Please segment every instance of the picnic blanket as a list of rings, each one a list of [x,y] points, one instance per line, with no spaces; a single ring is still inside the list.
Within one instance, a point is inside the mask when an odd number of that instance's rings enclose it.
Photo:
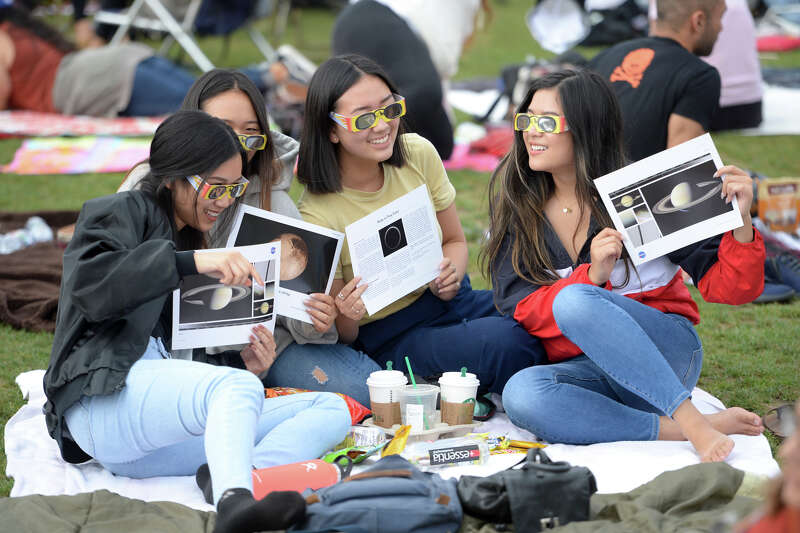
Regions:
[[[133,138],[113,136],[85,136],[76,138],[68,137],[34,138],[24,140],[22,144],[15,154],[12,162],[2,168],[4,173],[29,174],[33,175],[54,174],[101,173],[126,172],[149,156],[150,138]]]
[[[747,495],[744,473],[723,463],[688,466],[678,471],[665,473],[654,480],[628,493],[592,496],[590,521],[568,524],[552,531],[563,533],[615,532],[626,531],[641,533],[700,531],[717,531],[718,525],[726,526],[757,509],[761,503]],[[213,529],[216,514],[192,509],[169,501],[149,503],[124,497],[105,490],[69,496],[50,496],[34,495],[0,500],[0,523],[10,531],[24,531],[28,533],[71,533],[75,531],[107,531],[181,533],[210,533]],[[495,533],[498,529],[472,517],[466,516],[459,533]]]
[[[192,476],[134,479],[113,475],[93,460],[76,466],[63,461],[55,442],[47,433],[42,407],[45,400],[42,385],[44,369],[21,373],[15,380],[27,402],[8,421],[5,428],[6,474],[15,480],[10,496],[76,494],[105,489],[128,497],[149,501],[173,501],[201,510],[214,510],[205,501]],[[615,442],[588,446],[552,445],[547,447],[548,455],[555,461],[566,460],[573,464],[589,467],[595,475],[600,493],[626,492],[652,480],[662,473],[698,463],[698,457],[687,442]],[[727,462],[731,466],[764,478],[780,473],[764,435],[756,437],[733,436],[736,446]],[[493,455],[487,465],[453,467],[439,472],[444,477],[459,477],[464,474],[485,476],[509,467],[520,459],[520,455]],[[507,434],[513,439],[532,440],[531,434],[512,425],[504,413],[500,413],[479,427],[475,431]],[[723,408],[719,400],[699,389],[694,389],[693,401],[702,412],[710,412]]]
[[[128,117],[104,118],[85,116],[75,116],[27,111],[0,111],[0,135],[11,136],[71,136],[94,135],[139,136],[151,136],[164,117]]]
[[[13,327],[35,331],[54,331],[62,271],[63,249],[54,242],[36,244],[7,255],[0,255],[0,321],[9,324]],[[12,213],[4,212],[0,213],[0,235],[22,227],[31,216],[40,216],[54,229],[76,222],[78,211],[40,211],[38,212]]]

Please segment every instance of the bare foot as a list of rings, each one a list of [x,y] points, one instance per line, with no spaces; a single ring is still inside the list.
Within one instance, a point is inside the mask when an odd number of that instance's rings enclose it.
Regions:
[[[673,413],[673,417],[683,434],[691,443],[700,457],[702,462],[716,462],[723,461],[731,452],[735,444],[732,439],[713,427],[711,422],[694,407],[687,398]]]
[[[762,422],[761,417],[756,414],[739,407],[731,407],[723,411],[705,416],[714,429],[726,435],[738,434],[755,436],[761,434],[764,429]]]
[[[715,430],[710,430],[712,431],[702,437],[695,440],[690,439],[690,441],[699,455],[702,462],[720,462],[725,460],[734,448],[735,443],[731,438]]]

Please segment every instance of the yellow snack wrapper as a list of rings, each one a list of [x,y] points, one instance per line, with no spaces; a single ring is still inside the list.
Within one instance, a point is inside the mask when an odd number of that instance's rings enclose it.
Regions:
[[[386,445],[381,453],[381,457],[385,457],[389,455],[398,454],[404,450],[409,435],[411,430],[411,425],[406,425],[401,427],[395,434],[391,441]]]

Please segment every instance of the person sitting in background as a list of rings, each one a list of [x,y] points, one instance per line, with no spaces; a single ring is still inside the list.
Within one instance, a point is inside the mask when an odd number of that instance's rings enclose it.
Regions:
[[[474,31],[476,14],[482,9],[488,12],[488,4],[483,0],[356,0],[339,14],[333,29],[331,44],[332,55],[355,54],[370,58],[381,66],[395,83],[408,102],[407,122],[409,130],[429,140],[435,147],[441,159],[449,159],[454,146],[453,129],[444,101],[443,82],[456,72],[462,48]]]
[[[718,70],[721,78],[721,91],[719,107],[711,122],[710,131],[730,130],[756,127],[762,122],[762,106],[763,82],[756,44],[756,30],[752,15],[746,0],[726,0],[727,8],[722,20],[723,28],[710,56],[703,58]]]
[[[698,58],[711,53],[722,26],[721,20],[725,9],[725,0],[657,0],[657,18],[652,25],[649,37],[623,42],[606,49],[590,61],[589,66],[611,83],[622,110],[625,146],[630,160],[636,161],[698,136],[710,130],[720,97],[720,76],[716,69]]]
[[[266,400],[262,383],[251,371],[184,359],[170,351],[172,326],[172,294],[186,275],[203,274],[219,279],[221,284],[247,286],[264,283],[250,262],[235,250],[195,253],[204,246],[204,236],[223,212],[235,208],[248,185],[241,174],[247,160],[238,138],[225,122],[199,111],[179,111],[157,127],[151,146],[148,171],[140,189],[89,200],[83,205],[72,240],[65,250],[59,308],[50,362],[44,378],[45,414],[48,430],[67,462],[79,463],[93,458],[113,474],[137,478],[194,475],[206,462],[218,513],[214,532],[242,533],[286,528],[302,516],[306,504],[298,493],[276,492],[259,501],[254,500],[251,470],[315,458],[343,439],[352,422],[344,400],[330,393],[308,393]],[[240,358],[268,362],[275,359],[275,344],[264,325],[257,325]]]

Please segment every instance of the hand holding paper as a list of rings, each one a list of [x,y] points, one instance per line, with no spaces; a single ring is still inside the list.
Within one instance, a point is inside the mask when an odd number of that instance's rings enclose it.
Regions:
[[[250,342],[240,353],[246,369],[256,375],[266,372],[274,362],[276,358],[276,344],[272,333],[263,325],[259,325],[253,328],[250,338]]]
[[[333,324],[338,314],[338,310],[335,304],[334,298],[329,295],[320,293],[312,293],[306,301],[306,309],[312,321],[313,326],[318,332],[323,333],[327,332]]]
[[[624,236],[619,232],[610,228],[605,228],[593,238],[590,247],[590,251],[591,265],[588,272],[588,276],[595,285],[602,286],[609,280],[613,269],[622,252],[623,246],[622,240]]]
[[[358,283],[362,280],[360,276],[356,276],[351,281],[344,285],[337,295],[335,301],[336,306],[339,312],[347,318],[356,322],[360,321],[366,313],[366,307],[361,297],[368,288],[368,283]]]
[[[437,278],[430,282],[429,287],[432,293],[443,301],[448,301],[453,299],[457,293],[460,287],[460,281],[456,267],[449,257],[444,257],[439,266],[440,273]]]
[[[735,166],[731,165],[727,165],[719,169],[713,176],[723,179],[723,185],[721,193],[721,198],[726,198],[726,203],[730,203],[735,198],[740,210],[744,224],[743,226],[734,230],[734,237],[741,242],[751,242],[754,237],[752,226],[752,220],[750,216],[750,211],[753,199],[753,184],[752,179],[747,173]]]

